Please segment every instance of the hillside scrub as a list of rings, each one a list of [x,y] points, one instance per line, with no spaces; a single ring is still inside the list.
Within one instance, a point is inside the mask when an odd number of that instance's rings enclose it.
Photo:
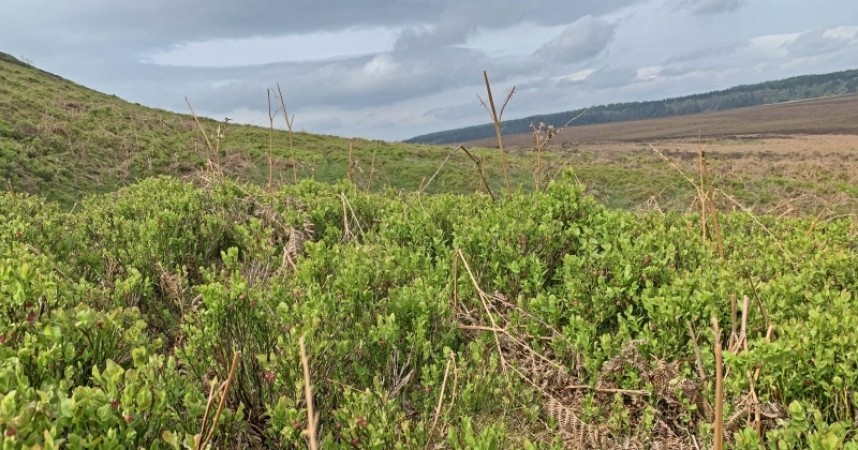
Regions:
[[[725,256],[719,259],[711,241],[701,238],[699,216],[613,211],[595,202],[568,174],[539,193],[510,195],[495,202],[485,195],[368,194],[347,183],[329,185],[308,181],[273,192],[229,181],[198,185],[170,178],[147,179],[111,194],[89,196],[70,213],[39,197],[8,193],[0,196],[0,441],[1,448],[197,448],[211,429],[210,448],[306,448],[308,423],[305,383],[310,384],[318,420],[313,435],[323,448],[657,448],[692,448],[713,442],[714,370],[712,316],[720,322],[724,347],[724,420],[727,445],[733,448],[858,448],[855,432],[858,377],[858,225],[847,218],[812,224],[810,219],[776,219],[731,212],[721,216]],[[305,381],[298,339],[304,338],[310,379]]]

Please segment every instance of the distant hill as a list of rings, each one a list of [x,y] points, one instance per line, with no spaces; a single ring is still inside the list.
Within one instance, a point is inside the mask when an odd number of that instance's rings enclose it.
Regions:
[[[664,140],[693,138],[716,139],[738,137],[773,137],[789,135],[858,135],[858,93],[825,97],[696,114],[623,122],[596,124],[571,128],[555,136],[550,142],[550,148],[566,148],[589,144],[627,142],[650,143]],[[532,148],[533,138],[530,132],[506,135],[503,142],[507,148]],[[497,147],[496,137],[464,142],[469,147]]]
[[[844,94],[858,93],[858,69],[819,75],[808,75],[735,87],[723,90],[655,101],[617,103],[551,114],[531,116],[502,122],[504,135],[530,132],[530,124],[542,122],[559,127],[565,126],[572,118],[584,114],[568,126],[579,126],[687,115],[761,105]],[[410,143],[441,144],[458,143],[492,137],[496,134],[492,125],[487,124],[421,135],[404,141]]]

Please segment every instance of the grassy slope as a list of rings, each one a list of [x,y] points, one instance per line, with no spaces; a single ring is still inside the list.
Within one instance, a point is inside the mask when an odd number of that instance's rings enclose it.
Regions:
[[[42,194],[69,206],[87,193],[111,191],[145,177],[162,174],[185,176],[203,169],[208,158],[218,159],[208,152],[206,144],[191,116],[140,106],[86,88],[28,65],[0,52],[0,179],[4,189]],[[353,176],[356,183],[365,187],[413,190],[431,176],[450,150],[440,147],[357,140],[295,132],[294,137],[298,177],[330,182],[347,177],[349,143],[353,144],[356,163]],[[220,158],[221,164],[228,175],[252,182],[268,182],[268,128],[230,124],[225,129]],[[426,191],[472,191],[480,186],[473,164],[464,154],[457,154],[451,160]],[[274,181],[293,181],[288,134],[276,130],[273,137]],[[477,153],[485,158],[490,178],[499,189],[500,168],[489,150]],[[529,179],[529,168],[523,165],[511,176],[522,183]],[[202,123],[212,137],[221,123],[204,119]]]

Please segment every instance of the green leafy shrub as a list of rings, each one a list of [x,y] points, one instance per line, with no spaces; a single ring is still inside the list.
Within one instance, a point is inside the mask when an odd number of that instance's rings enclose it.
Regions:
[[[305,338],[320,442],[324,448],[561,448],[568,444],[570,417],[553,413],[560,403],[591,433],[609,439],[664,443],[665,428],[711,440],[711,405],[714,400],[711,316],[716,315],[724,329],[726,376],[724,381],[729,443],[737,448],[854,448],[856,410],[858,253],[854,220],[846,218],[817,225],[811,234],[808,221],[723,214],[725,258],[719,258],[711,243],[701,237],[697,215],[631,213],[605,209],[569,178],[552,183],[545,192],[505,197],[362,193],[353,185],[303,182],[272,193],[229,181],[199,187],[173,179],[150,179],[112,194],[90,198],[69,213],[35,196],[0,195],[0,444],[5,448],[192,448],[207,410],[208,426],[221,399],[208,397],[211,387],[229,378],[233,354],[241,355],[220,413],[211,448],[303,448],[308,421],[299,338]],[[768,407],[761,434],[748,427],[742,408],[752,384],[761,404]],[[699,362],[688,329],[695,330]],[[744,321],[746,342],[736,336]]]

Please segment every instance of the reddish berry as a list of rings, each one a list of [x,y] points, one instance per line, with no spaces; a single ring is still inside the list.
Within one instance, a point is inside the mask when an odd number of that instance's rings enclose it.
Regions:
[[[264,378],[267,382],[272,383],[275,381],[276,377],[275,373],[272,371],[266,371],[264,375]]]
[[[129,415],[125,415],[124,418],[125,422],[130,424],[134,419],[134,418],[132,415],[128,414]]]
[[[360,442],[358,438],[353,438],[351,441],[351,445],[353,446],[357,446],[361,443]]]
[[[11,438],[15,437],[17,433],[16,429],[11,427],[9,428],[7,428],[5,432],[6,437]]]
[[[368,426],[368,422],[366,418],[365,417],[361,417],[357,419],[357,424],[362,427],[365,428]]]
[[[35,320],[36,319],[36,315],[35,311],[30,311],[27,317],[27,319],[28,323],[32,324]]]
[[[111,404],[115,409],[119,409],[120,405],[120,401],[117,399],[113,399],[112,401],[111,399]]]

